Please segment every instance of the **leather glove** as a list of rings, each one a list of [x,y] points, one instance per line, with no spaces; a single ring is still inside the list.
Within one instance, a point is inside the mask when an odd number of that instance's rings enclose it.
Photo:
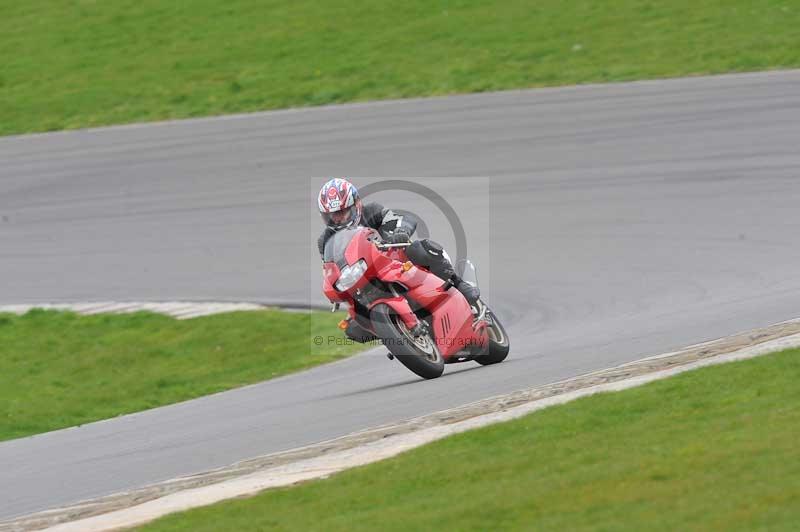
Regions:
[[[399,228],[387,236],[387,242],[392,244],[405,243],[410,243],[410,236],[408,232],[403,228]]]

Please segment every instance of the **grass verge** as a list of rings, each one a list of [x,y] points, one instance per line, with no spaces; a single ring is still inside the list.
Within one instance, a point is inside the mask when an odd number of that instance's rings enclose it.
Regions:
[[[564,1],[556,0],[447,1],[411,0],[405,2],[249,0],[169,2],[158,0],[116,0],[108,3],[85,0],[30,0],[4,3],[0,23],[0,135],[352,101],[592,82],[600,82],[800,66],[800,6],[788,0],[674,0]]]
[[[345,357],[359,349],[360,344],[329,342],[323,347],[311,346],[312,336],[342,336],[336,326],[342,315],[327,313],[292,313],[272,310],[221,314],[181,321],[168,317],[146,312],[119,315],[107,314],[83,316],[68,312],[33,310],[22,316],[0,315],[0,440],[16,438],[148,409],[253,383]]]
[[[520,419],[447,438],[391,459],[290,488],[267,491],[253,498],[231,501],[164,518],[142,528],[147,532],[233,530],[373,530],[377,525],[382,530],[793,530],[800,521],[800,451],[798,440],[800,429],[800,349],[750,360],[701,369],[626,391],[589,397],[541,411]]]

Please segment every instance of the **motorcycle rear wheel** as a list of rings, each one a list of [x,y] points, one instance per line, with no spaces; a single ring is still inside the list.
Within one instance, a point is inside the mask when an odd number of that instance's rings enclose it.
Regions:
[[[392,354],[396,358],[412,372],[425,379],[433,379],[442,375],[444,368],[444,360],[435,342],[429,333],[414,337],[399,317],[387,304],[378,304],[372,310],[370,316],[375,332]]]
[[[477,357],[474,360],[482,365],[490,365],[502,362],[508,355],[510,348],[510,343],[506,331],[494,313],[487,307],[487,316],[489,319],[489,324],[487,328],[489,339],[488,353],[484,355]]]

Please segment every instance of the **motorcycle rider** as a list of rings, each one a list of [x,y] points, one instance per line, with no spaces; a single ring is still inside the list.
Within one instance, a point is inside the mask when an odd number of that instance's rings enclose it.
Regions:
[[[345,178],[332,178],[323,185],[318,196],[318,205],[323,221],[326,226],[318,240],[319,253],[323,256],[326,243],[329,237],[339,230],[360,225],[378,230],[383,240],[389,243],[409,243],[416,228],[416,221],[374,202],[363,205],[356,187]],[[429,239],[415,240],[406,249],[406,255],[413,264],[426,268],[432,273],[445,281],[450,281],[465,297],[472,307],[476,305],[481,293],[477,287],[464,281],[457,275],[447,254],[441,245]]]

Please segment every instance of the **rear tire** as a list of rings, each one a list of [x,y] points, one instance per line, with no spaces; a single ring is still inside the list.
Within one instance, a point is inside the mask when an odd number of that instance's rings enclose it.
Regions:
[[[438,378],[444,371],[444,360],[435,342],[429,333],[418,337],[413,336],[397,314],[387,304],[378,304],[372,310],[370,316],[374,330],[382,340],[393,356],[414,373],[423,378],[428,379]]]
[[[510,343],[506,331],[494,313],[487,307],[486,314],[489,321],[487,328],[489,339],[488,354],[473,359],[481,365],[490,365],[502,362],[508,355],[510,348]]]

